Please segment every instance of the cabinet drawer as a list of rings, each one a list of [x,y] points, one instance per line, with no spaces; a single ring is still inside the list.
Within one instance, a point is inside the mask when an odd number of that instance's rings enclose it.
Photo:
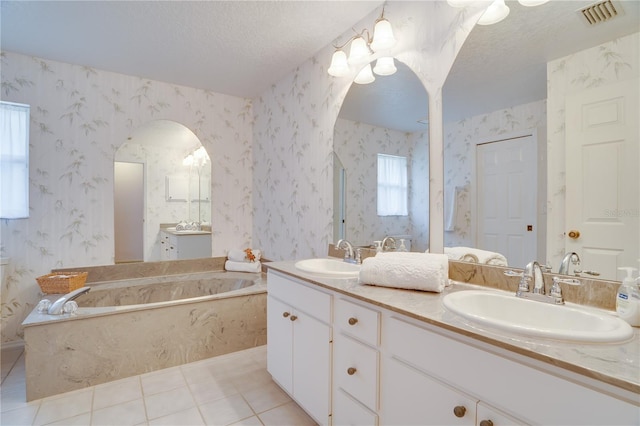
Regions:
[[[379,345],[380,313],[347,300],[341,298],[336,300],[335,304],[334,325],[338,325],[342,331],[357,338],[358,339],[373,346]]]
[[[350,394],[363,404],[372,410],[377,412],[378,402],[378,375],[379,355],[378,351],[355,340],[339,332],[334,339],[334,383],[337,388],[341,388]]]
[[[369,410],[342,390],[338,390],[334,395],[333,414],[333,425],[340,426],[346,425],[353,426],[378,426],[378,416]]]
[[[331,295],[318,291],[306,286],[299,281],[292,278],[286,277],[270,270],[268,272],[267,289],[268,293],[282,301],[291,305],[295,308],[306,313],[315,318],[329,325],[331,316]]]

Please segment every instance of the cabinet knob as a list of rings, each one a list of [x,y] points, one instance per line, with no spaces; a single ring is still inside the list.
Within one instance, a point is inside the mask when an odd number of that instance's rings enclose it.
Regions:
[[[466,407],[462,406],[456,406],[455,408],[454,406],[453,412],[456,417],[461,418],[466,414]]]
[[[282,315],[284,315],[282,316],[286,318],[289,317],[290,313],[285,311],[285,313],[284,311]]]
[[[294,315],[291,315],[290,318],[291,321],[295,321],[298,317]]]
[[[350,317],[348,320],[349,325],[355,325],[358,321],[358,319],[353,317]]]
[[[481,426],[493,426],[493,422],[490,420],[483,420],[478,424]]]
[[[350,375],[350,376],[355,374],[357,370],[353,367],[349,367],[347,370],[347,374]]]

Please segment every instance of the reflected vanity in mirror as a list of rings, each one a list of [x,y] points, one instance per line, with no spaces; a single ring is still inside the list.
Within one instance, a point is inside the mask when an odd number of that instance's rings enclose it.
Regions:
[[[394,236],[405,241],[405,245],[413,251],[425,251],[428,247],[429,234],[428,223],[429,197],[428,142],[428,127],[426,121],[428,105],[428,95],[422,83],[409,67],[396,60],[397,72],[393,75],[379,76],[370,84],[353,83],[346,96],[334,128],[334,240],[346,238],[356,246],[369,246],[387,236]],[[406,190],[407,212],[398,211],[384,212],[378,210],[378,154],[384,154],[398,160],[406,159]]]
[[[578,253],[580,265],[569,265],[569,275],[581,269],[583,277],[616,280],[618,266],[638,266],[640,255],[638,148],[637,108],[631,119],[623,115],[637,107],[639,3],[631,1],[618,2],[624,11],[610,21],[591,26],[585,24],[578,10],[592,1],[555,1],[533,8],[527,8],[510,1],[511,14],[498,25],[475,27],[462,47],[443,89],[445,166],[445,218],[454,210],[454,216],[444,235],[445,246],[467,246],[503,252],[513,267],[520,268],[533,259],[548,264],[556,274],[566,254]],[[488,177],[481,171],[501,155],[523,157],[513,146],[525,137],[538,144],[515,171],[535,163],[537,176],[528,179],[532,186],[524,190],[510,184],[526,178],[521,173],[512,178],[499,177],[487,190]],[[505,234],[500,238],[487,228],[488,216],[504,213],[498,227]],[[619,137],[607,121],[636,123],[624,130],[629,136]],[[527,238],[534,241],[525,245],[536,247],[531,254],[515,253]],[[528,214],[512,233],[507,226],[513,217]],[[601,138],[579,147],[575,142],[599,132]],[[577,123],[589,122],[594,128],[586,134],[579,133]],[[598,105],[584,116],[579,115],[586,104]],[[481,153],[487,148],[494,149],[488,156]],[[508,159],[501,167],[514,167]],[[610,241],[599,241],[596,235],[602,235]],[[533,200],[533,205],[526,208],[524,202]]]
[[[210,229],[211,223],[211,161],[196,135],[182,124],[167,120],[155,120],[140,127],[133,132],[126,142],[121,145],[115,155],[114,214],[115,246],[115,263],[167,260],[161,244],[162,238],[161,227],[179,224],[199,225],[195,231],[208,230],[209,238],[208,250],[203,251],[201,256],[195,254],[191,257],[207,257],[211,255]]]

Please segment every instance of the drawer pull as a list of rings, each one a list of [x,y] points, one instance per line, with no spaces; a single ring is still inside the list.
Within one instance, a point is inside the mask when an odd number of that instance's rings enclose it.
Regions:
[[[454,406],[453,412],[456,417],[461,418],[466,414],[466,407],[462,406],[456,406],[455,408]]]
[[[291,321],[295,321],[298,317],[294,315],[291,315],[290,318]]]
[[[290,313],[285,311],[286,312],[282,312],[284,313],[282,314],[284,318],[285,318],[289,317]]]
[[[353,317],[349,318],[348,321],[349,325],[355,325],[358,321],[358,319]]]
[[[490,420],[483,420],[480,422],[480,426],[493,426],[493,422]]]
[[[347,374],[350,375],[350,376],[355,374],[357,370],[353,367],[349,367],[347,370]],[[489,426],[491,425],[486,425]]]

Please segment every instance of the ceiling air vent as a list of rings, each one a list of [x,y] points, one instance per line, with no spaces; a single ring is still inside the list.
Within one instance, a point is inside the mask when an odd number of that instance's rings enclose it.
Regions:
[[[599,2],[578,10],[578,11],[584,18],[589,26],[609,21],[618,15],[624,13],[620,5],[609,0]]]

